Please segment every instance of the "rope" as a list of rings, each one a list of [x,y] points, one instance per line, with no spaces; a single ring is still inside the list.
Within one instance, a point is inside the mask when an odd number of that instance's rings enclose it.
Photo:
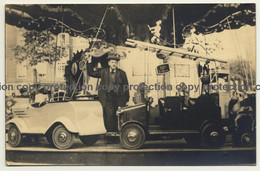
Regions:
[[[55,21],[59,23],[63,26],[67,27],[67,29],[71,29],[70,30],[75,32],[82,33],[87,32],[87,31],[96,29],[96,27],[92,27],[82,31],[75,29],[69,26],[61,21],[60,21],[57,19],[50,17],[47,18],[54,21]],[[105,29],[101,29],[100,27],[101,32],[102,30],[105,35],[106,34],[104,30]]]
[[[101,21],[97,32],[95,37],[93,41],[93,43],[90,49],[90,52],[91,50],[94,46],[96,41],[96,39],[98,35],[104,20],[107,13],[108,8],[106,8],[105,12]],[[82,70],[78,79],[76,83],[76,88],[80,80],[83,73],[83,70]],[[74,89],[72,93],[71,98],[72,98],[74,94],[76,89]],[[83,68],[84,68],[86,64],[86,60],[83,66]]]
[[[246,70],[244,67],[242,60],[238,54],[240,54],[238,52],[234,38],[234,36],[231,32],[232,41],[233,40],[236,53],[236,55],[237,55],[240,62],[240,64],[241,64],[245,74],[247,80],[247,84],[248,82]],[[228,23],[227,21],[230,30],[232,30],[230,24],[229,25],[229,21],[227,18]]]

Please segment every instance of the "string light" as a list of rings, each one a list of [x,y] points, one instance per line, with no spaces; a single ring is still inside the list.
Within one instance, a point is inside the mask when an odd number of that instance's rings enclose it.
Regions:
[[[254,18],[250,21],[254,20],[253,21],[255,24],[255,15],[256,13],[250,10],[248,10],[238,11],[228,16],[219,22],[211,26],[206,27],[206,26],[201,25],[198,23],[203,22],[203,24],[206,20],[205,17],[207,17],[210,13],[214,13],[217,11],[215,11],[217,7],[220,7],[220,5],[217,5],[205,15],[204,16],[203,18],[198,21],[188,25],[183,28],[183,34],[187,28],[190,28],[193,26],[200,27],[204,29],[205,31],[204,33],[206,34],[211,33],[215,31],[215,33],[218,29],[214,27],[218,27],[223,30],[224,28],[228,28],[228,24],[226,23],[232,23],[232,21],[232,20],[230,22],[230,19],[233,19],[237,16],[241,16],[246,14],[247,15],[251,14],[254,15]],[[234,23],[238,26],[240,24],[242,26],[247,24],[240,21],[236,20],[233,23]],[[236,8],[240,5],[235,4],[233,5],[229,5],[226,7],[231,6]],[[191,29],[187,29],[189,30]]]
[[[46,21],[46,19],[51,20],[55,22],[55,24],[48,28],[51,30],[57,30],[58,27],[62,27],[59,25],[61,25],[65,28],[65,32],[67,32],[72,35],[79,36],[86,38],[90,37],[86,35],[87,33],[88,32],[92,30],[94,32],[96,32],[98,29],[96,27],[92,27],[82,31],[81,30],[77,30],[73,28],[72,28],[61,21],[60,21],[57,19],[49,17],[46,18],[45,16],[41,16],[37,19],[32,19],[30,22],[26,21],[27,25],[30,26],[33,24],[36,24],[39,28],[41,27],[41,23]],[[84,25],[86,24],[80,16],[75,12],[71,11],[73,13],[70,15],[75,16],[76,16],[81,20],[81,24]],[[104,29],[100,28],[99,31],[100,32],[104,34],[101,36],[105,36],[106,34],[106,33]],[[8,8],[8,13],[10,13],[12,12],[11,8]],[[20,25],[23,23],[20,21],[18,21],[18,25]],[[59,9],[62,7],[58,6],[58,10]],[[23,15],[23,12],[22,13]]]

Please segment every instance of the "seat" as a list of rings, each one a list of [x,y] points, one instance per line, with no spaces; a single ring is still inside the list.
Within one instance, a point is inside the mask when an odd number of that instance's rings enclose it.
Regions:
[[[183,117],[181,112],[182,110],[182,98],[178,96],[169,96],[171,97],[167,97],[159,99],[159,107],[161,122],[160,124],[163,129],[176,129],[181,128],[183,127],[182,123]]]

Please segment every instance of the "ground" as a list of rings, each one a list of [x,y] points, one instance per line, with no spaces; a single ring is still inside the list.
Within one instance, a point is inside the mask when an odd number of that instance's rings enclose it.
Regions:
[[[13,148],[6,144],[6,164],[9,165],[255,165],[256,157],[256,147],[233,147],[233,145],[230,141],[230,137],[228,137],[227,141],[221,149],[194,148],[190,147],[183,139],[177,140],[146,141],[142,149],[134,150],[127,150],[122,148],[120,144],[107,144],[102,137],[94,146],[86,146],[77,139],[74,146],[70,149],[66,150],[59,150],[49,145],[46,141],[44,137],[40,137],[36,142],[31,142],[21,147]]]

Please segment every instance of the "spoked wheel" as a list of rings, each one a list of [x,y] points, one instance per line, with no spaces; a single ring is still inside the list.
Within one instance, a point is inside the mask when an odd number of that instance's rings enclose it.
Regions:
[[[75,134],[74,134],[70,132],[62,125],[58,125],[53,131],[52,136],[53,144],[59,149],[67,149],[69,148],[74,144]]]
[[[95,144],[96,143],[98,139],[98,135],[90,135],[88,136],[81,136],[79,137],[83,144],[90,146]]]
[[[188,135],[184,137],[184,138],[187,143],[188,144],[193,147],[196,147],[200,145],[201,143],[201,136],[199,135]]]
[[[11,125],[8,131],[8,144],[13,147],[16,147],[20,145],[22,140],[22,136],[19,130],[15,125]]]
[[[243,133],[237,133],[232,136],[232,140],[235,146],[240,146],[249,147],[253,145],[254,139],[254,138],[251,132],[245,132]]]
[[[142,127],[137,124],[131,123],[133,124],[129,124],[125,126],[124,126],[120,134],[120,141],[123,146],[128,149],[137,149],[141,147],[144,144],[145,140],[145,133]]]
[[[225,134],[217,124],[210,123],[212,124],[207,124],[203,129],[201,134],[203,142],[203,143],[209,147],[214,148],[218,148],[222,146],[225,142],[226,136]]]

